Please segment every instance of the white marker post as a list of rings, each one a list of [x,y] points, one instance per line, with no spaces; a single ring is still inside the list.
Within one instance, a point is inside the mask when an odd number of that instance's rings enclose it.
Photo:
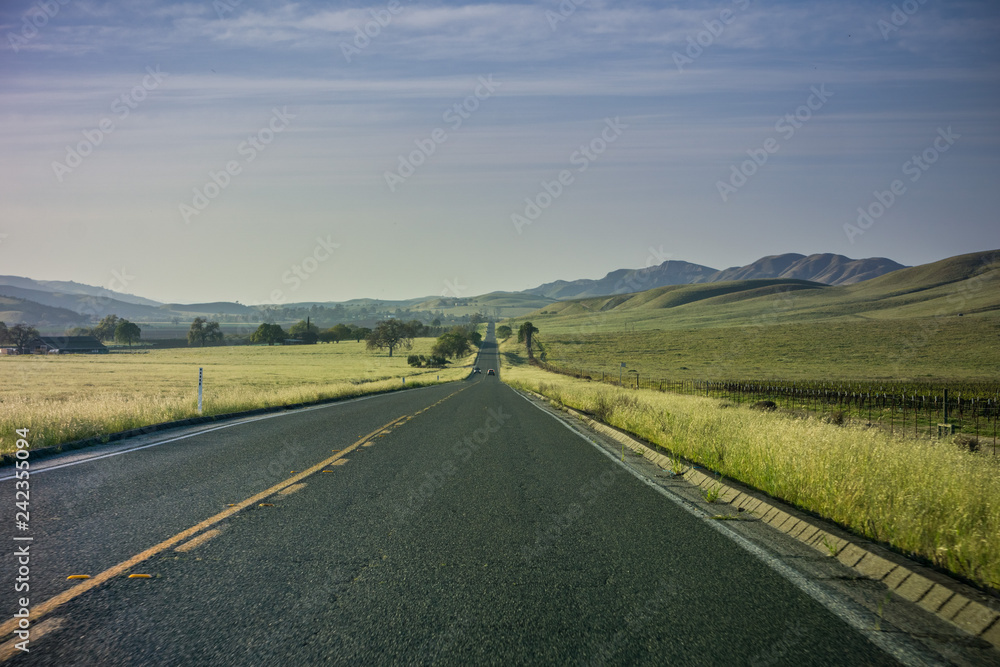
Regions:
[[[202,415],[202,408],[203,386],[203,368],[199,367],[198,393],[198,413]]]

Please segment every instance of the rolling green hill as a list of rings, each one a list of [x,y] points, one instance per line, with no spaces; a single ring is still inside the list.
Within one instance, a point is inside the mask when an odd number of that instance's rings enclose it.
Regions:
[[[700,379],[729,378],[973,379],[996,380],[1000,375],[1000,250],[959,256],[926,265],[902,269],[871,280],[839,287],[794,280],[752,280],[663,287],[633,294],[560,302],[526,315],[512,324],[528,319],[538,328],[547,361],[561,367],[617,373],[620,361],[647,377]]]
[[[954,257],[930,264],[898,270],[870,280],[843,286],[831,286],[800,280],[774,279],[668,286],[631,294],[566,301],[548,305],[526,315],[538,326],[545,325],[549,331],[573,330],[582,327],[599,330],[694,328],[744,325],[764,318],[770,323],[831,319],[889,319],[996,314],[1000,309],[1000,250]]]

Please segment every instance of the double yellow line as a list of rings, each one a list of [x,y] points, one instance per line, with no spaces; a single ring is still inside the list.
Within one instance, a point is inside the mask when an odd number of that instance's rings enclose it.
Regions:
[[[29,609],[29,620],[33,625],[61,606],[151,558],[211,527],[252,505],[322,470],[375,437],[385,434],[394,427],[420,413],[448,399],[467,388],[463,387],[413,415],[403,415],[383,425],[332,456],[245,500],[235,504],[207,519],[76,585]],[[0,626],[0,642],[18,628],[19,618],[10,618]]]

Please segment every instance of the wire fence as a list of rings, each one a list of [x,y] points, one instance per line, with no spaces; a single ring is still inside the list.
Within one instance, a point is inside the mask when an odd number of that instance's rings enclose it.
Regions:
[[[889,382],[752,381],[674,380],[646,377],[632,370],[620,374],[558,367],[547,363],[540,363],[546,370],[618,386],[716,398],[739,404],[751,404],[766,409],[777,409],[818,414],[836,424],[852,420],[884,428],[894,433],[923,437],[956,439],[960,444],[974,451],[983,448],[991,448],[995,456],[1000,418],[1000,383],[954,383],[946,386],[921,383]]]

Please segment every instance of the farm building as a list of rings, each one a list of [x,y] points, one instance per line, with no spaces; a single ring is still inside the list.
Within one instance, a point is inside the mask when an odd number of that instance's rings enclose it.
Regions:
[[[33,340],[28,346],[29,351],[36,354],[104,354],[110,352],[95,336],[42,336]]]

